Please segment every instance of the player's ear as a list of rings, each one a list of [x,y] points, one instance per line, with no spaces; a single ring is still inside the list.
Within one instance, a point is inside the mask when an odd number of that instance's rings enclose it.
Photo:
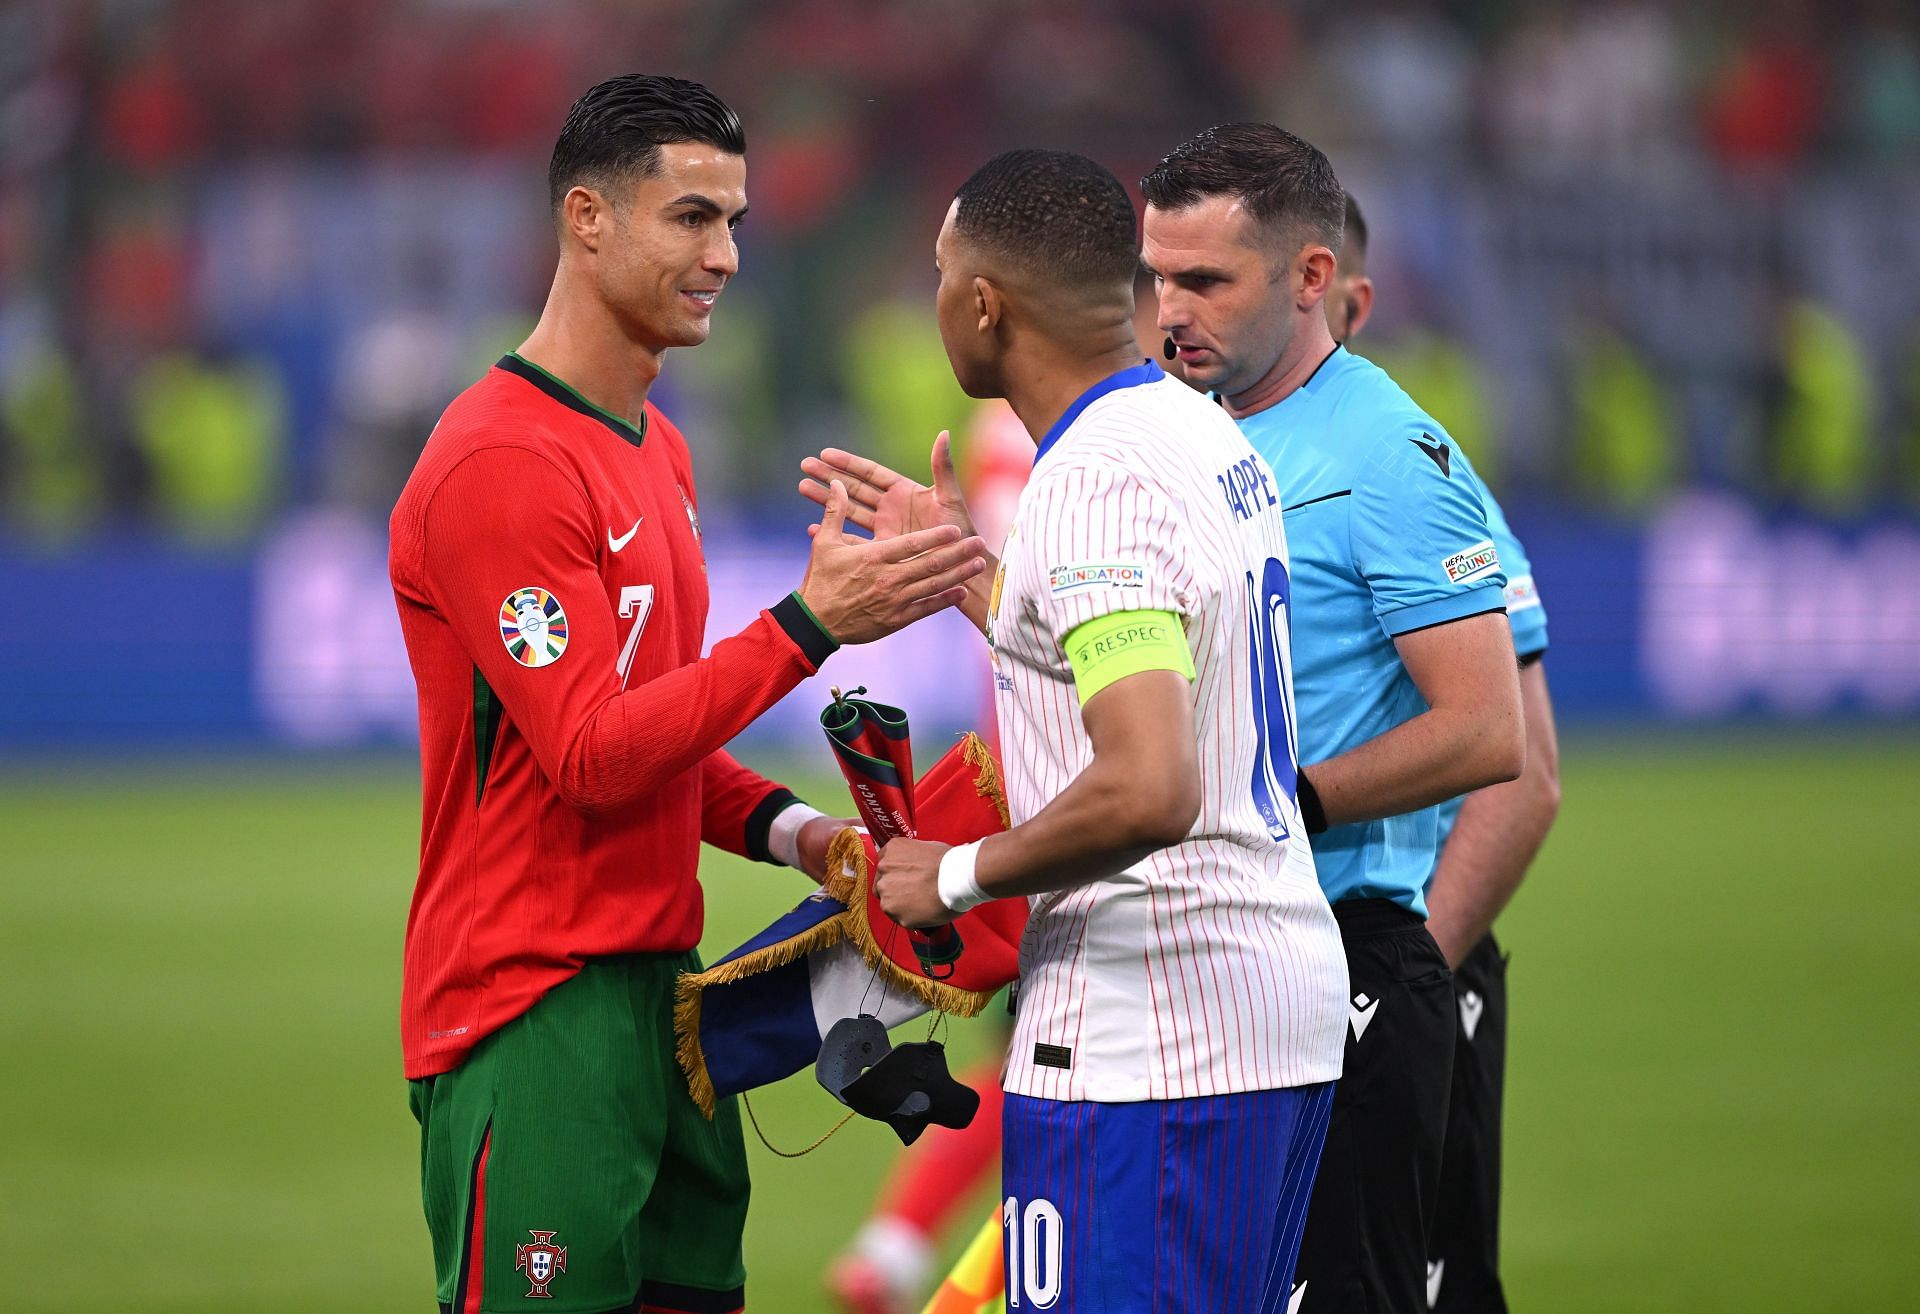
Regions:
[[[597,253],[605,224],[609,216],[607,204],[601,194],[583,186],[574,186],[568,190],[561,202],[561,225],[564,233],[570,236],[588,251]]]
[[[982,334],[992,334],[1004,316],[1005,308],[1004,294],[995,284],[983,276],[975,276],[973,283],[977,329]]]
[[[1338,262],[1330,248],[1319,244],[1308,244],[1300,253],[1295,262],[1294,275],[1294,289],[1299,309],[1306,310],[1321,303],[1330,289]]]
[[[1369,319],[1374,299],[1374,286],[1370,278],[1363,275],[1353,280],[1349,293],[1349,316],[1346,336],[1349,340],[1362,330]]]

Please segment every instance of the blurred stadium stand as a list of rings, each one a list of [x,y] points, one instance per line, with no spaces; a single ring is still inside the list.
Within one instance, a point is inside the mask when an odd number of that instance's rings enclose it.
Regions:
[[[950,0],[512,4],[491,0],[17,0],[0,11],[0,571],[47,628],[0,656],[0,744],[380,744],[412,733],[412,695],[385,582],[384,516],[436,414],[533,321],[551,269],[543,164],[567,103],[597,78],[638,67],[702,78],[741,109],[749,133],[753,211],[710,344],[672,357],[655,396],[690,435],[699,462],[719,628],[796,580],[807,508],[791,491],[799,456],[829,442],[908,462],[938,426],[967,427],[931,328],[931,238],[954,185],[991,153],[1016,144],[1074,147],[1133,179],[1177,141],[1214,121],[1267,116],[1323,145],[1368,212],[1380,308],[1359,347],[1397,372],[1488,472],[1532,552],[1552,617],[1555,694],[1568,718],[1920,718],[1920,73],[1920,10],[1903,3],[1377,0],[1314,3]],[[970,719],[980,693],[946,674],[953,630],[934,628],[829,667],[836,682],[870,681],[939,723]],[[805,732],[819,691],[802,690],[766,733]]]

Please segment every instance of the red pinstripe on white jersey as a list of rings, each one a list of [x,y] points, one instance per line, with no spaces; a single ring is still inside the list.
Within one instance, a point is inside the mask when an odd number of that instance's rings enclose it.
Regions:
[[[1187,840],[1110,879],[1037,898],[1022,946],[1018,1021],[1006,1076],[1007,1090],[1040,1098],[1110,1101],[1183,1098],[1303,1085],[1340,1075],[1348,983],[1338,929],[1319,887],[1296,807],[1282,795],[1280,820],[1291,838],[1275,839],[1252,791],[1259,736],[1254,708],[1248,577],[1260,581],[1268,558],[1287,561],[1280,506],[1269,501],[1272,476],[1225,413],[1175,380],[1163,379],[1099,395],[1044,454],[1023,494],[1003,558],[991,620],[997,702],[1012,821],[1024,822],[1057,796],[1092,759],[1062,639],[1078,624],[1108,612],[1155,608],[1183,616],[1197,671],[1193,691],[1203,789],[1200,815]]]

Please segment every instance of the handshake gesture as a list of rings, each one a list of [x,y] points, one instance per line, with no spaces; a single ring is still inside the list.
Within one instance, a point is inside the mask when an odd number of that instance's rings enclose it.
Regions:
[[[825,510],[820,523],[810,528],[814,546],[800,597],[841,644],[869,642],[948,606],[958,605],[977,627],[984,627],[992,558],[975,531],[953,467],[948,432],[939,433],[932,450],[933,487],[925,486],[876,462],[833,447],[803,461],[800,492]],[[874,536],[867,540],[845,534],[847,521]]]

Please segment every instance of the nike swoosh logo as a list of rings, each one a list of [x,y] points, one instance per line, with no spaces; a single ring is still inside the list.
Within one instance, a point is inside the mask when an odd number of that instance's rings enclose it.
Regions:
[[[1427,1264],[1426,1294],[1428,1308],[1433,1309],[1437,1303],[1444,1272],[1444,1259],[1436,1261],[1432,1261]]]
[[[1422,434],[1427,442],[1411,438],[1407,439],[1432,459],[1446,477],[1450,478],[1450,450],[1446,443],[1433,439],[1431,435]]]
[[[1459,1003],[1462,1025],[1467,1040],[1471,1042],[1474,1038],[1478,1023],[1484,1010],[1484,999],[1473,991],[1467,991],[1461,997]]]
[[[1363,993],[1355,997],[1350,1007],[1350,1023],[1355,1041],[1360,1041],[1375,1015],[1379,1001],[1375,999],[1371,1000]]]
[[[619,553],[630,543],[644,519],[643,515],[634,522],[633,526],[624,535],[616,537],[610,527],[608,530],[608,545],[612,553]]]
[[[1302,1281],[1292,1289],[1287,1308],[1287,1314],[1299,1314],[1307,1285],[1307,1281]]]

